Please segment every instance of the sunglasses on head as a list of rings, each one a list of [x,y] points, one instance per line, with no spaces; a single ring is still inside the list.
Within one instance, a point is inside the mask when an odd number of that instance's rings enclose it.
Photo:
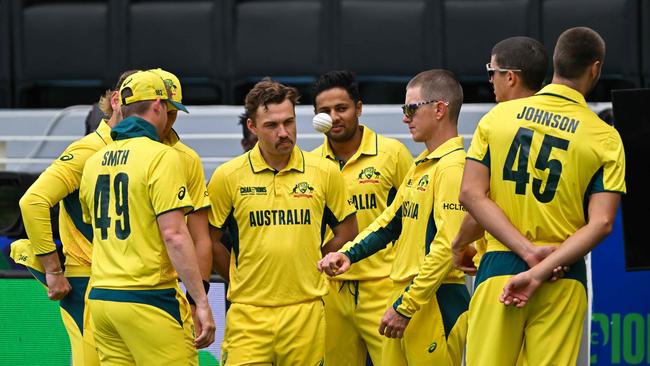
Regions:
[[[416,103],[406,104],[405,104],[401,106],[403,113],[407,118],[411,118],[416,112],[419,107],[424,105],[441,102],[448,107],[449,103],[450,102],[439,100],[431,100],[429,101],[425,101]]]
[[[515,72],[519,72],[523,71],[521,69],[501,68],[497,67],[493,68],[489,62],[485,65],[487,73],[490,79],[493,77],[495,72],[505,72],[510,71]]]

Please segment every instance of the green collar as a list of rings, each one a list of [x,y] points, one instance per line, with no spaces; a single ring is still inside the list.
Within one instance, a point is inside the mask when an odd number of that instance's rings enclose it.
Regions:
[[[111,131],[111,136],[114,141],[138,137],[147,137],[155,141],[160,142],[160,139],[155,128],[152,124],[141,118],[136,116],[132,116],[126,118],[117,124]]]

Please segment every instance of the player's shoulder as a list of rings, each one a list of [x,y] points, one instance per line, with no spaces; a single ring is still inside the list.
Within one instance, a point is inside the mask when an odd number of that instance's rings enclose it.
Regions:
[[[400,141],[394,138],[384,136],[384,135],[378,133],[376,134],[377,148],[379,153],[397,153],[401,151],[407,150],[406,146]]]
[[[177,142],[177,143],[173,145],[173,148],[185,159],[187,159],[191,161],[199,161],[200,163],[200,157],[196,151],[187,145],[180,141]]]
[[[335,163],[329,159],[325,158],[318,154],[311,152],[300,150],[305,165],[305,169],[310,170],[316,170],[322,172],[328,172],[333,169],[337,171],[339,170]]]
[[[314,154],[318,156],[322,156],[324,147],[324,144],[322,144],[318,146],[317,147],[310,151],[310,153]]]
[[[220,165],[215,169],[215,173],[221,174],[227,177],[231,176],[235,173],[248,170],[248,171],[252,172],[252,164],[250,155],[250,151],[242,154]]]

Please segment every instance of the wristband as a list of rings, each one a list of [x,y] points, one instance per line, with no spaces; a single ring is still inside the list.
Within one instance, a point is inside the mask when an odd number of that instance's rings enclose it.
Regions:
[[[54,271],[45,271],[46,274],[55,275],[63,275],[64,273],[65,272],[61,269],[62,270]]]
[[[210,282],[203,280],[202,281],[203,285],[206,295],[209,293],[210,286]],[[194,300],[189,293],[189,292],[186,291],[186,297],[190,305],[195,305],[195,301]]]

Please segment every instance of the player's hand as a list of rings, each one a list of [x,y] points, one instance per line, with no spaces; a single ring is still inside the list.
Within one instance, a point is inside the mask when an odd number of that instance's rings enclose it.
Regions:
[[[195,330],[201,329],[195,332],[199,335],[194,339],[194,344],[197,349],[199,349],[207,347],[214,342],[215,336],[215,325],[210,307],[206,300],[205,305],[196,305],[196,315]]]
[[[557,249],[557,246],[535,246],[528,255],[524,259],[530,269],[539,263]]]
[[[70,284],[66,277],[62,274],[50,274],[46,273],[46,281],[48,289],[48,298],[51,300],[60,300],[67,296],[67,295],[72,289]]]
[[[454,267],[462,271],[466,274],[472,276],[476,275],[477,269],[474,263],[473,259],[477,252],[475,248],[471,245],[467,245],[462,251],[458,251],[455,247],[452,247],[452,254]]]
[[[379,329],[379,333],[389,338],[402,338],[405,330],[409,323],[410,319],[400,314],[391,307],[389,307],[382,318]]]
[[[554,282],[564,277],[566,273],[570,270],[570,266],[557,266],[553,271],[552,275],[549,280],[549,282]]]
[[[331,277],[344,273],[350,269],[351,263],[349,258],[345,254],[338,252],[330,252],[318,262],[317,267],[320,272],[324,272]]]
[[[190,304],[191,312],[192,317],[194,326],[195,334],[200,334],[202,330],[202,328],[196,313],[196,307],[194,304]]]
[[[504,287],[503,291],[499,298],[500,303],[501,301],[505,306],[513,305],[518,308],[524,307],[544,281],[535,278],[529,271],[525,271],[510,278]]]

